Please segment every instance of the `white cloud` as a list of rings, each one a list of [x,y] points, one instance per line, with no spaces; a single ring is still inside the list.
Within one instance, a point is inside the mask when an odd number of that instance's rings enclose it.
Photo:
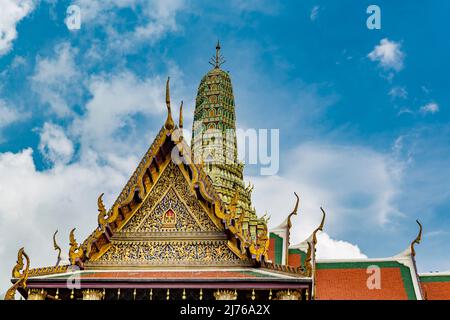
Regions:
[[[35,5],[35,1],[31,0],[2,0],[1,4],[0,17],[0,56],[1,56],[7,53],[11,50],[13,41],[17,38],[17,31],[16,27],[19,22],[25,17],[33,11]]]
[[[265,14],[272,15],[276,14],[279,10],[279,6],[276,2],[269,0],[250,0],[244,1],[236,0],[232,0],[231,3],[233,7],[242,12],[257,12]]]
[[[47,58],[38,57],[34,73],[31,78],[33,90],[37,93],[42,102],[49,105],[53,113],[60,117],[66,117],[72,115],[73,112],[68,99],[75,99],[79,95],[81,83],[81,74],[75,62],[75,55],[77,50],[73,48],[67,43],[61,43],[54,48],[55,57]]]
[[[69,140],[65,134],[64,130],[60,126],[50,123],[45,123],[40,133],[40,138],[39,149],[45,159],[56,165],[68,163],[72,158],[74,152],[74,148],[71,140]]]
[[[114,75],[94,76],[88,82],[88,91],[92,97],[86,104],[84,114],[73,121],[72,131],[80,140],[83,153],[92,148],[103,155],[110,154],[111,150],[122,155],[127,154],[136,143],[132,141],[137,137],[133,133],[133,117],[138,116],[159,114],[165,111],[164,97],[165,79],[157,77],[144,79],[140,79],[128,71]],[[121,138],[119,132],[127,131],[126,135]],[[140,136],[139,145],[144,142]]]
[[[405,99],[408,97],[408,93],[405,87],[401,87],[397,86],[395,87],[394,87],[389,91],[389,95],[394,98],[400,98]]]
[[[318,242],[317,243],[317,259],[363,259],[368,257],[360,251],[358,246],[345,241],[332,239],[327,233],[323,232],[317,235]]]
[[[15,122],[20,120],[21,115],[17,109],[15,109],[9,105],[6,101],[0,99],[0,130],[5,127]]]
[[[420,110],[421,112],[426,114],[428,113],[433,114],[438,112],[439,110],[439,105],[437,103],[431,102],[433,103],[429,103],[421,107]]]
[[[393,70],[398,72],[403,69],[404,65],[404,60],[405,54],[401,50],[401,45],[399,42],[391,41],[385,38],[380,41],[380,44],[375,46],[372,52],[368,53],[368,58],[373,61],[378,62],[381,67],[386,70]]]
[[[320,8],[320,7],[321,6],[317,5],[313,7],[310,14],[310,19],[311,21],[315,21],[318,17],[319,12]]]
[[[178,27],[176,20],[176,14],[186,7],[184,0],[158,0],[154,1],[140,0],[107,0],[103,1],[79,0],[74,3],[81,7],[82,24],[81,28],[88,28],[94,26],[104,27],[108,37],[107,46],[108,50],[128,51],[145,42],[154,42],[163,37],[166,33],[176,31]],[[131,27],[134,30],[123,32],[119,30],[124,28],[117,28],[124,20],[117,16],[115,10],[125,8],[132,10],[138,17]]]

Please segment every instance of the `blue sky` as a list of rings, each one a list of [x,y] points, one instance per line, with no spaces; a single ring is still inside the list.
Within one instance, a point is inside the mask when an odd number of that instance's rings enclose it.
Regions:
[[[220,39],[226,62],[222,68],[230,72],[236,98],[238,127],[247,128],[280,128],[280,172],[272,177],[259,176],[256,166],[247,166],[246,178],[255,184],[254,203],[260,215],[268,211],[273,226],[282,221],[291,208],[294,190],[302,196],[302,214],[295,219],[293,242],[304,240],[320,219],[319,205],[323,205],[329,213],[321,251],[323,257],[384,257],[396,254],[408,246],[417,233],[416,217],[424,224],[424,238],[417,250],[417,261],[420,272],[450,269],[449,243],[450,239],[450,95],[447,77],[450,72],[450,45],[446,21],[450,3],[444,0],[422,1],[248,1],[244,2],[111,0],[97,1],[5,0],[5,10],[0,15],[0,29],[5,35],[0,44],[0,196],[3,205],[0,209],[0,267],[2,283],[6,280],[20,246],[28,247],[33,265],[51,264],[53,260],[51,237],[54,230],[60,229],[60,242],[67,248],[68,231],[76,225],[79,242],[96,226],[96,197],[104,191],[106,204],[111,204],[164,121],[164,81],[170,74],[174,104],[184,99],[186,121],[191,124],[196,92],[200,79],[210,68],[208,61],[213,54],[216,41]],[[81,6],[81,30],[68,30],[64,21],[69,4]],[[381,30],[368,30],[366,9],[372,3],[381,7]]]

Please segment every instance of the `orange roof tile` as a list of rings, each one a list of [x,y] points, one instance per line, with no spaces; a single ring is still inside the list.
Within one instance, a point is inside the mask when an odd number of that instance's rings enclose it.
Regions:
[[[335,263],[318,263],[316,273],[316,299],[323,300],[398,300],[417,299],[412,282],[409,268],[395,261],[384,261],[382,262],[357,262]],[[367,273],[367,266],[376,265],[380,268],[381,274],[380,283],[382,288],[378,289],[369,289],[367,282],[372,273]]]
[[[450,300],[450,275],[441,275],[437,274],[437,275],[420,276],[420,280],[423,293],[424,297],[429,300]]]

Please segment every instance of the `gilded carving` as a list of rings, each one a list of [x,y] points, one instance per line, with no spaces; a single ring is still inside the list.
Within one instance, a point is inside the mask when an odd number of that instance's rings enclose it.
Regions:
[[[212,263],[225,263],[223,262],[237,263],[241,261],[228,247],[226,240],[207,240],[203,241],[150,241],[146,242],[142,241],[121,241],[113,242],[112,247],[95,262],[102,264],[165,264],[171,263],[182,264],[199,263],[203,262]]]
[[[170,161],[159,179],[141,207],[128,222],[122,230],[125,232],[135,231],[141,231],[145,232],[154,231],[168,231],[163,228],[163,216],[169,209],[173,210],[177,217],[176,227],[172,230],[181,231],[190,231],[219,230],[211,220],[196,198],[192,193],[186,180],[177,165]]]
[[[237,300],[237,291],[235,290],[218,290],[214,292],[214,296],[216,300]]]
[[[301,299],[301,295],[299,291],[295,290],[291,290],[287,289],[289,290],[285,290],[277,292],[276,296],[276,300],[299,300]]]

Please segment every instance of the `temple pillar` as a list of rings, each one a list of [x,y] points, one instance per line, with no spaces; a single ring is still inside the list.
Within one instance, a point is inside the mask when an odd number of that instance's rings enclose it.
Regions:
[[[82,291],[83,296],[83,300],[101,300],[103,296],[102,291],[100,290],[90,289],[86,289]]]

